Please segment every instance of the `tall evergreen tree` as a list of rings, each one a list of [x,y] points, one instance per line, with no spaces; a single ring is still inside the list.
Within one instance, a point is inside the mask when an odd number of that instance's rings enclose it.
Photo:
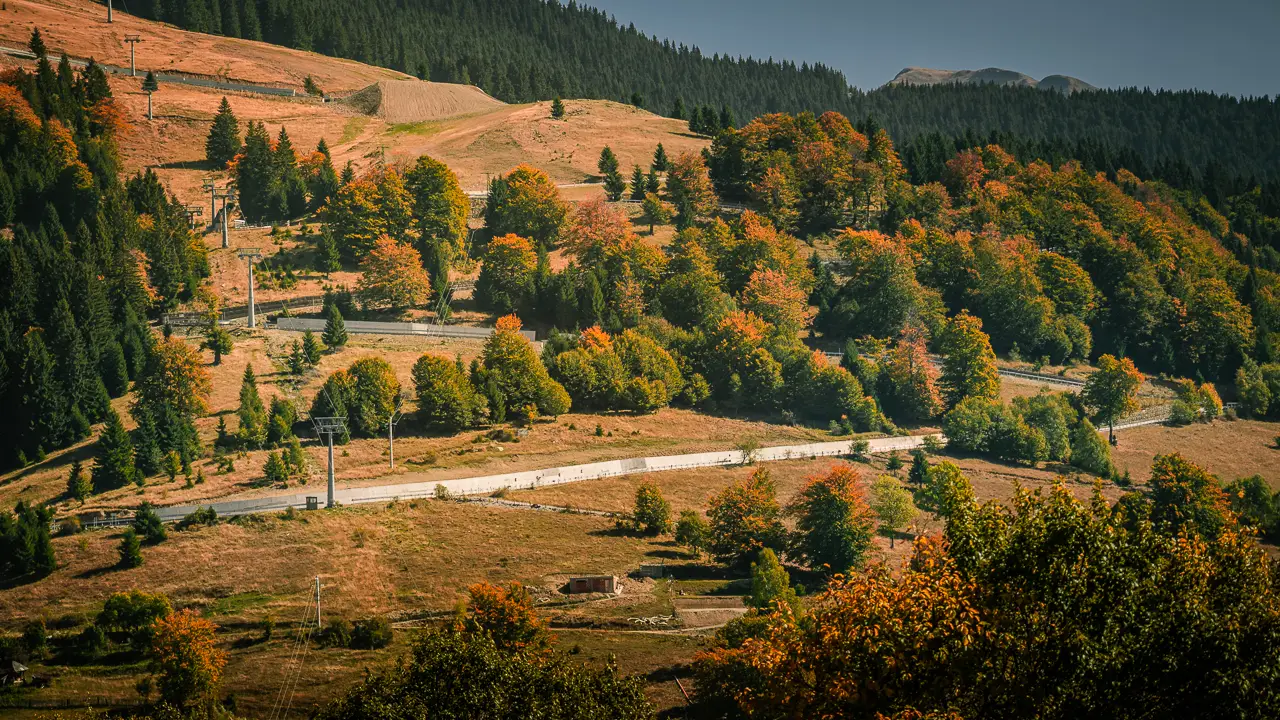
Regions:
[[[642,201],[647,191],[647,181],[646,176],[643,170],[639,165],[634,165],[633,172],[630,184],[630,200]]]
[[[655,149],[653,161],[651,165],[651,170],[658,172],[664,172],[668,170],[669,166],[669,161],[663,144],[659,143]]]
[[[237,434],[241,442],[247,447],[256,449],[261,447],[265,441],[267,415],[257,387],[256,378],[251,364],[247,364],[242,377],[239,406],[237,412],[239,423]]]
[[[206,157],[215,167],[222,168],[240,152],[242,145],[240,134],[239,124],[226,97],[223,97],[210,129],[206,142]]]
[[[137,475],[133,445],[118,414],[113,410],[108,413],[105,426],[96,444],[94,464],[92,470],[92,485],[95,494],[123,487],[134,482]]]
[[[348,336],[343,317],[336,304],[330,305],[324,331],[322,337],[324,344],[328,347],[336,350],[345,346]]]

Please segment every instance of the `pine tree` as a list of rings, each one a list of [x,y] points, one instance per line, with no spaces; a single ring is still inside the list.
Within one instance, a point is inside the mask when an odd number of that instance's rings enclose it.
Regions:
[[[108,413],[105,426],[96,444],[94,465],[92,469],[92,482],[93,492],[100,493],[126,486],[134,482],[139,474],[135,466],[134,448],[118,414],[113,410]]]
[[[319,342],[314,334],[311,330],[306,330],[303,336],[303,340],[301,348],[303,356],[307,364],[314,366],[319,363],[322,349]]]
[[[143,562],[141,551],[141,542],[136,531],[131,526],[124,531],[118,550],[120,560],[119,565],[123,568],[135,568],[141,566]]]
[[[218,325],[216,321],[211,321],[205,332],[205,338],[201,347],[210,350],[214,353],[214,366],[221,365],[223,355],[230,353],[233,348],[233,342],[230,333]]]
[[[668,170],[669,162],[663,143],[659,143],[655,149],[653,161],[651,165],[651,170],[658,172],[664,172]]]
[[[81,461],[77,459],[73,463],[71,470],[68,477],[68,496],[83,503],[86,498],[92,493],[92,485],[88,476],[85,472]]]
[[[330,227],[326,223],[319,234],[316,246],[316,270],[327,274],[341,270],[340,253],[337,241]]]
[[[246,366],[242,379],[242,385],[240,391],[240,401],[237,413],[239,420],[239,427],[237,433],[241,443],[250,448],[260,448],[265,441],[266,437],[266,412],[256,384],[256,378],[251,364]]]
[[[553,101],[551,107],[551,117],[554,119],[563,119],[565,115],[565,108],[563,102],[558,95]]]
[[[58,447],[72,437],[71,414],[66,392],[57,379],[55,363],[44,341],[44,332],[39,329],[30,329],[23,335],[16,377],[9,382],[14,383],[14,395],[19,401],[13,410],[16,414],[19,439],[16,445],[32,456],[41,445],[47,448]]]
[[[139,535],[141,540],[149,544],[157,544],[167,539],[167,532],[162,521],[151,503],[144,501],[135,514],[134,521],[131,527]]]
[[[646,184],[645,188],[646,194],[658,194],[661,188],[660,181],[657,172],[651,169],[646,176]]]
[[[639,165],[635,165],[630,185],[630,199],[638,201],[643,200],[647,190],[647,181],[646,176],[643,170]]]
[[[347,343],[348,337],[343,317],[336,304],[331,304],[322,338],[325,345],[332,349],[340,349]]]
[[[598,162],[597,167],[600,174],[606,177],[611,174],[619,171],[619,162],[615,154],[609,146],[605,146],[602,150]]]
[[[683,98],[679,96],[677,96],[670,114],[670,117],[677,120],[684,120],[686,115],[686,111]]]
[[[352,161],[348,160],[343,169],[340,179],[343,186],[348,185],[354,181],[356,177],[355,169]]]
[[[206,156],[209,162],[218,168],[222,168],[240,152],[242,146],[238,121],[226,97],[223,97],[206,141]]]

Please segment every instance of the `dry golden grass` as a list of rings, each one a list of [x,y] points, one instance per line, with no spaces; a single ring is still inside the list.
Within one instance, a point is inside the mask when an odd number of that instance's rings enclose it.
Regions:
[[[166,593],[177,606],[200,609],[222,626],[221,644],[231,652],[223,692],[235,693],[243,711],[265,711],[278,684],[280,664],[288,652],[290,629],[306,605],[313,576],[322,577],[324,618],[448,611],[472,583],[521,581],[533,586],[538,597],[553,596],[571,574],[626,574],[655,555],[669,552],[666,542],[614,533],[610,520],[594,516],[496,508],[479,505],[423,501],[384,507],[371,506],[301,514],[301,520],[271,519],[172,533],[165,543],[144,549],[145,565],[131,570],[116,570],[118,533],[98,532],[54,539],[60,565],[53,575],[37,582],[0,590],[0,627],[11,632],[30,619],[91,618],[111,593],[130,588]],[[698,641],[623,634],[607,637],[576,634],[561,641],[566,650],[580,645],[581,659],[602,663],[610,651],[619,655],[623,672],[646,672],[690,659]],[[328,699],[359,678],[364,666],[375,668],[389,662],[408,642],[402,632],[395,647],[381,652],[312,650],[305,668],[298,701],[303,708]],[[146,670],[142,665],[123,668],[39,668],[54,675],[54,684],[41,698],[99,695],[130,698],[134,680]],[[275,640],[265,644],[244,642],[258,635],[257,622],[270,616],[279,624]],[[646,582],[629,583],[643,597]],[[655,685],[658,702],[669,692]]]
[[[1280,488],[1280,452],[1275,443],[1280,433],[1280,423],[1250,420],[1220,421],[1209,424],[1194,424],[1186,427],[1148,426],[1117,431],[1118,447],[1113,448],[1113,460],[1122,471],[1127,468],[1135,482],[1144,482],[1150,477],[1150,466],[1154,456],[1178,452],[1191,462],[1197,463],[1216,475],[1224,484],[1238,478],[1260,474],[1275,488]]]

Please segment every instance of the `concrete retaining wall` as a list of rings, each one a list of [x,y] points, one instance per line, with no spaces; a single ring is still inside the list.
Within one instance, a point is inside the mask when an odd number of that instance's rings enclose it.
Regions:
[[[624,459],[479,477],[338,489],[334,496],[339,504],[358,504],[435,496],[437,485],[454,495],[488,494],[501,489],[522,490],[617,476],[684,469],[744,464],[743,454],[739,449],[679,455]],[[327,501],[324,484],[318,484],[315,491],[237,501],[216,502],[211,504],[219,516],[231,516],[281,510],[291,507],[305,509],[307,496],[318,497],[322,505]],[[754,460],[760,462],[846,456],[852,453],[853,440],[762,448],[753,454]],[[881,453],[914,449],[924,444],[924,436],[879,438],[870,440],[868,452]],[[157,507],[157,511],[163,521],[177,521],[201,506]]]

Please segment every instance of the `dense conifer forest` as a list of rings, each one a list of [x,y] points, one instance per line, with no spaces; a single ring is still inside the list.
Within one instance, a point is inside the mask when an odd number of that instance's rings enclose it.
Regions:
[[[435,81],[470,83],[509,103],[566,97],[629,101],[665,115],[681,116],[680,108],[725,108],[744,121],[768,112],[836,111],[850,118],[876,117],[899,145],[933,132],[951,139],[971,132],[985,140],[993,133],[1003,133],[1046,154],[1085,159],[1086,153],[1103,166],[1121,164],[1141,176],[1188,182],[1208,177],[1212,184],[1252,185],[1251,180],[1280,181],[1280,108],[1272,98],[1243,99],[1203,92],[1173,92],[1134,88],[1063,95],[1034,89],[985,86],[890,87],[867,91],[851,88],[841,72],[823,65],[704,54],[698,49],[648,36],[633,26],[622,26],[602,11],[573,2],[565,4],[535,0],[376,0],[356,3],[327,0],[146,0],[132,10],[145,17],[164,20],[191,30],[254,39],[388,67]]]

